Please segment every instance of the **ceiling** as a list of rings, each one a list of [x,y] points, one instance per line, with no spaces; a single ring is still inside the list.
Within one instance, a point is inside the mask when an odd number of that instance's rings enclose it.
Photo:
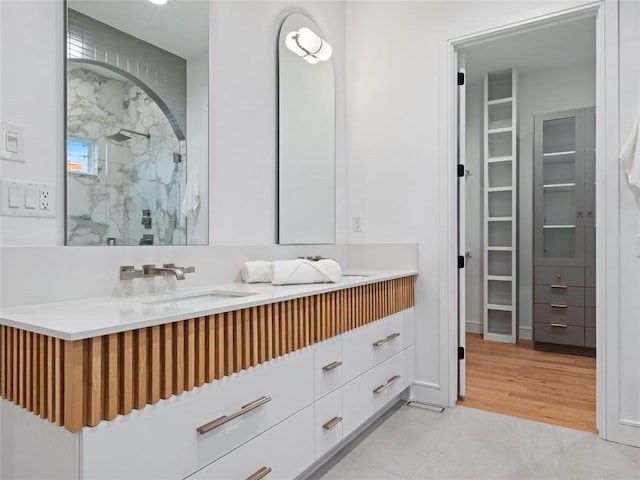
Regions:
[[[484,73],[516,67],[521,75],[537,71],[556,69],[587,62],[595,62],[596,54],[596,38],[595,17],[591,16],[535,28],[516,34],[512,34],[460,49],[465,56],[468,83],[474,83],[482,80]]]
[[[68,6],[82,13],[138,38],[146,41],[183,58],[187,59],[206,52],[208,48],[208,0],[168,0],[166,5],[155,5],[146,0],[68,0]]]

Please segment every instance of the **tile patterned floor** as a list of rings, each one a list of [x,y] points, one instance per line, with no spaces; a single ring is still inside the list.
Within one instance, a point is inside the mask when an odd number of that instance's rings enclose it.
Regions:
[[[459,406],[448,410],[441,414],[420,408],[399,404],[389,411],[335,456],[310,476],[307,480],[372,480],[376,479],[405,480],[441,479],[490,480],[496,479],[577,480],[640,479],[640,449],[603,441],[594,434]]]

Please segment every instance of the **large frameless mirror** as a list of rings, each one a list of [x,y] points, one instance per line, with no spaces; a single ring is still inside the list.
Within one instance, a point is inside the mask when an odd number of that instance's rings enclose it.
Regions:
[[[208,240],[208,33],[209,19],[208,2],[201,0],[171,0],[161,5],[145,0],[68,0],[66,30],[66,245],[169,245],[206,244]]]
[[[327,244],[335,242],[335,81],[331,47],[316,24],[307,16],[300,14],[291,14],[284,21],[280,31],[278,52],[279,68],[279,159],[278,163],[279,221],[279,244]]]

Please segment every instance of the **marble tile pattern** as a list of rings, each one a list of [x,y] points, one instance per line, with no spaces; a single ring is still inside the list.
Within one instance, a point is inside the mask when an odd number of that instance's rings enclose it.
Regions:
[[[178,140],[170,124],[157,104],[140,88],[124,78],[111,78],[97,72],[76,65],[68,71],[68,104],[67,135],[94,140],[94,170],[89,173],[69,173],[67,177],[67,237],[69,245],[105,245],[111,236],[119,245],[137,245],[144,234],[153,234],[155,244],[163,245],[182,244],[186,242],[186,218],[180,213],[181,189],[186,183],[184,164],[173,163],[173,152],[186,153],[186,142]],[[122,128],[148,134],[151,138],[127,133],[131,138],[120,143],[108,138]],[[152,229],[145,228],[142,223],[142,210],[151,210]]]
[[[575,480],[640,479],[640,449],[601,440],[594,434],[464,407],[457,407],[438,413],[418,407],[399,404],[394,407],[315,472],[307,480],[328,480],[387,479],[391,480],[460,479],[505,479]]]

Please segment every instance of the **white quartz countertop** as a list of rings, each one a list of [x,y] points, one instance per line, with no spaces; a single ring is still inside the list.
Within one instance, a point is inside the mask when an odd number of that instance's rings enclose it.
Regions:
[[[18,328],[67,340],[78,340],[214,314],[257,306],[369,284],[418,274],[413,270],[404,270],[345,272],[339,282],[333,283],[275,286],[268,284],[247,284],[238,282],[189,288],[179,288],[167,292],[123,297],[107,297],[5,308],[0,311],[0,324]],[[211,293],[218,295],[213,297],[205,296]],[[227,292],[231,298],[223,298]]]

